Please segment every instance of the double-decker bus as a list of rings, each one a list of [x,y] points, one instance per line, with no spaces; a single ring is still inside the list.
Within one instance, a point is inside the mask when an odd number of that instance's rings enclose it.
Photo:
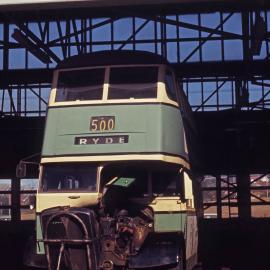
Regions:
[[[29,266],[42,266],[51,269],[92,269],[144,269],[148,268],[185,269],[192,269],[197,261],[198,232],[197,223],[196,181],[193,181],[191,170],[194,127],[192,122],[191,111],[184,93],[169,63],[162,57],[151,53],[135,51],[115,51],[113,52],[100,52],[72,57],[59,64],[54,73],[51,93],[49,101],[40,167],[39,187],[36,200],[36,250],[29,255],[27,261]],[[47,260],[38,260],[42,257]]]

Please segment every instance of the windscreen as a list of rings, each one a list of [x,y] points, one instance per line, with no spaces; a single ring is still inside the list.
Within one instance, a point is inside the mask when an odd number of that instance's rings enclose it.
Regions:
[[[122,186],[125,190],[125,195],[130,194],[133,196],[143,196],[147,194],[148,176],[148,172],[145,170],[141,169],[137,169],[133,167],[109,166],[108,166],[103,169],[102,174],[102,178],[101,182],[104,184],[108,183],[110,181],[115,178],[129,178],[134,179],[134,181],[131,185],[127,187]]]
[[[114,179],[120,178],[127,179],[133,179],[130,185],[127,186],[123,185],[122,188],[126,196],[137,197],[145,197],[150,195],[155,197],[170,196],[182,196],[181,177],[177,170],[154,170],[145,168],[127,167],[108,166],[103,169],[101,177],[101,183],[104,184],[109,182]],[[110,186],[114,186],[113,181]]]
[[[43,171],[42,182],[42,191],[61,191],[72,192],[76,191],[95,192],[97,191],[97,166],[89,166],[89,164],[81,164],[72,163],[68,164],[52,164],[44,165]]]
[[[105,70],[103,67],[98,69],[88,69],[76,70],[60,71],[58,77],[56,98],[56,102],[68,101],[85,100],[101,100],[103,93],[103,89]]]
[[[108,95],[108,99],[128,99],[135,98],[133,99],[152,98],[156,98],[157,96],[158,69],[159,68],[151,66],[147,67],[115,67],[110,69],[109,90]]]

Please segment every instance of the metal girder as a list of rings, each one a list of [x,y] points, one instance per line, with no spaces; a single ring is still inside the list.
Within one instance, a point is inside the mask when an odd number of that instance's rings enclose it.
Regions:
[[[136,30],[134,28],[134,33],[131,34],[133,35],[130,35],[126,41],[127,42],[125,42],[117,49],[119,50],[123,49],[128,42],[133,39],[134,39],[134,38],[136,35],[137,34],[148,24],[149,20],[147,20],[141,24]]]
[[[108,19],[96,24],[78,31],[76,30],[72,33],[66,35],[59,38],[54,39],[48,42],[49,47],[50,46],[62,41],[65,39],[73,37],[76,37],[77,35],[87,31],[91,30],[91,31],[99,27],[101,27],[107,24],[109,24],[120,19],[120,17],[116,17]]]
[[[235,76],[253,79],[254,76],[263,74],[266,76],[270,76],[270,62],[262,61],[245,62],[239,61],[228,61],[224,63],[216,62],[194,63],[172,64],[175,70],[177,75],[182,78],[210,77],[215,76]],[[0,70],[0,88],[4,88],[11,84],[23,84],[46,83],[51,83],[52,77],[53,69],[19,69],[15,70]]]
[[[17,29],[15,29],[12,35],[13,39],[14,39],[22,46],[28,49],[29,51],[30,52],[42,62],[46,64],[48,64],[52,62],[50,58],[44,51],[40,50],[40,46],[34,43],[25,35],[20,31]]]
[[[0,88],[5,88],[9,85],[14,84],[25,84],[46,83],[51,83],[53,70],[51,69],[23,69],[19,70],[6,70],[5,71],[1,70],[0,73]]]
[[[194,63],[172,64],[178,76],[187,78],[198,77],[203,76],[201,77],[222,76],[235,76],[247,78],[251,78],[256,75],[270,75],[270,61],[263,61],[257,60],[259,61],[234,61],[218,62],[214,62]]]
[[[90,0],[81,1],[76,0],[48,1],[39,0],[33,1],[24,1],[24,4],[18,4],[18,2],[10,0],[11,1],[1,1],[0,20],[12,20],[11,18],[7,19],[6,15],[16,15],[17,18],[34,20],[38,19],[42,16],[44,18],[63,18],[72,16],[75,17],[77,13],[81,16],[87,16],[91,15],[100,17],[101,16],[110,16],[120,12],[142,12],[145,14],[167,14],[176,12],[180,13],[220,11],[231,11],[254,10],[268,8],[270,7],[270,1],[268,0],[261,1],[255,0],[168,0],[139,0],[135,1],[123,0],[115,0],[111,1],[103,0]],[[60,8],[62,12],[58,12]]]
[[[104,8],[108,7],[125,6],[134,6],[141,5],[145,6],[154,5],[154,6],[162,4],[183,4],[187,3],[189,4],[212,3],[235,4],[241,3],[256,4],[262,5],[264,3],[256,0],[237,0],[239,1],[231,0],[170,0],[137,0],[136,2],[128,0],[113,0],[109,1],[105,0],[47,0],[24,0],[23,2],[19,0],[1,0],[0,6],[4,11],[8,10],[12,11],[17,10],[29,10],[34,9],[38,10],[47,9],[52,9],[56,8],[63,9],[78,7],[84,7],[82,8],[91,7],[100,7]]]
[[[215,27],[211,33],[207,36],[208,38],[212,37],[215,33],[216,30],[217,32],[219,28],[223,26],[226,21],[234,14],[232,13],[231,13],[227,16],[221,21],[219,25]],[[187,62],[194,54],[197,51],[203,46],[203,44],[207,42],[207,38],[206,40],[200,41],[198,46],[194,49],[192,51],[183,61],[183,62]]]
[[[199,107],[197,107],[195,111],[199,111],[214,95],[219,91],[226,82],[227,81],[223,81],[220,85],[217,85],[217,88],[213,91],[212,92],[203,102]]]
[[[242,37],[242,35],[237,34],[225,31],[217,30],[222,26],[220,25],[218,25],[215,29],[203,26],[201,26],[185,22],[177,21],[166,18],[158,17],[151,17],[152,20],[164,23],[169,25],[173,25],[179,27],[183,27],[189,29],[205,32],[209,33],[212,35],[217,34],[215,35],[220,35],[221,37],[241,39]],[[146,17],[145,17],[146,19],[148,18]]]
[[[58,56],[50,50],[51,49],[30,30],[22,23],[16,23],[17,27],[21,30],[37,44],[35,45],[37,45],[44,50],[45,53],[53,60],[58,63],[60,60]]]

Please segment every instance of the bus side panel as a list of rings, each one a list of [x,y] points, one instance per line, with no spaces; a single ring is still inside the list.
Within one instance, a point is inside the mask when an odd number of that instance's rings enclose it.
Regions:
[[[42,155],[48,157],[59,156],[88,155],[137,154],[153,154],[160,153],[168,155],[177,156],[187,159],[187,154],[185,150],[182,119],[178,108],[171,106],[160,104],[138,104],[134,105],[115,105],[83,107],[72,107],[50,108],[48,112]],[[92,131],[90,125],[91,117],[112,116],[115,118],[115,128],[112,130],[102,130]],[[56,130],[55,134],[50,130]]]

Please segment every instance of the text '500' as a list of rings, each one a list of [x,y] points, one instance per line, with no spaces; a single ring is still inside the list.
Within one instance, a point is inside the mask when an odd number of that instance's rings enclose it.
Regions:
[[[91,117],[90,122],[90,130],[93,131],[111,131],[115,129],[115,117],[113,116],[97,116],[95,117]]]

